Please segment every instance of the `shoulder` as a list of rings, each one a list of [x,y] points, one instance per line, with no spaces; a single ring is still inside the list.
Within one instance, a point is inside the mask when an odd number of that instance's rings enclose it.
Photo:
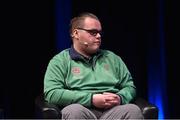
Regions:
[[[103,54],[103,56],[110,60],[111,60],[117,63],[119,62],[120,63],[124,63],[124,62],[120,56],[121,55],[119,55],[116,53],[110,50],[101,50]]]
[[[115,58],[119,58],[121,57],[114,52],[109,50],[101,50],[104,56],[106,56]]]
[[[61,57],[59,58],[64,57],[68,57],[69,55],[69,49],[70,48],[66,49],[56,54],[53,58],[58,58]]]
[[[50,61],[53,62],[59,62],[57,61],[61,62],[66,60],[69,59],[69,49],[70,48],[66,49],[58,53],[52,57]]]

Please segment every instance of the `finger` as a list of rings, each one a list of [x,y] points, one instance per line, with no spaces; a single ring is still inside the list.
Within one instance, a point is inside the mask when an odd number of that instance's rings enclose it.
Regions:
[[[118,95],[113,93],[108,92],[104,92],[103,95],[106,95],[114,97],[118,97]]]
[[[114,101],[108,101],[109,104],[118,104],[120,102],[116,100],[112,100]]]
[[[105,95],[105,97],[104,97],[106,101],[113,100],[115,100],[119,98],[117,96],[109,95]]]
[[[114,106],[110,103],[106,102],[104,105],[104,108],[111,108],[109,107]]]

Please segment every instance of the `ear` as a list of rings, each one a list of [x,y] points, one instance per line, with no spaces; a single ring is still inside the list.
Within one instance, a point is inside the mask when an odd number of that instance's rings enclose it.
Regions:
[[[74,29],[72,32],[71,36],[76,39],[78,39],[78,33],[77,29]]]

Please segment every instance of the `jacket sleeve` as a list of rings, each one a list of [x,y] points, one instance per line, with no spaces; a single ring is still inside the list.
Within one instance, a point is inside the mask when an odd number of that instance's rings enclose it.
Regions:
[[[91,100],[92,94],[87,92],[72,90],[67,89],[66,85],[65,80],[67,69],[67,62],[66,64],[64,63],[68,61],[55,57],[57,58],[53,58],[48,65],[45,75],[44,82],[44,92],[45,100],[49,102],[50,103],[56,104],[61,106],[65,106],[74,103],[78,103],[83,105],[87,107],[91,106]]]
[[[118,65],[117,68],[118,66],[117,71],[118,71],[117,73],[119,77],[119,81],[117,85],[117,86],[119,90],[120,91],[115,94],[117,94],[121,97],[121,101],[122,103],[120,104],[125,104],[130,102],[135,98],[136,94],[136,88],[134,84],[133,79],[130,72],[129,71],[127,67],[120,57],[119,56],[117,60]]]

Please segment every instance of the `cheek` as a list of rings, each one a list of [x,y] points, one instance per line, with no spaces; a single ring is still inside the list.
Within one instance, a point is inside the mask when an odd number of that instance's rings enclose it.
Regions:
[[[92,44],[94,44],[92,43],[96,40],[94,38],[90,37],[88,38],[90,39],[87,39],[88,42]]]

